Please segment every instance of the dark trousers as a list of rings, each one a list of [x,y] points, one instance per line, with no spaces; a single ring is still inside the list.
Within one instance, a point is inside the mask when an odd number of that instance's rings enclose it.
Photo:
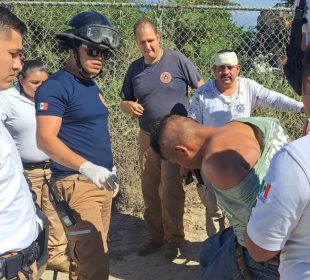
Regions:
[[[246,278],[241,274],[236,255],[236,237],[233,231],[232,227],[220,232],[208,239],[203,243],[200,255],[200,263],[202,267],[202,272],[200,280],[208,280],[212,279],[221,280],[243,280]],[[273,265],[267,262],[263,262],[259,263],[254,261],[250,256],[245,247],[242,251],[243,255],[243,260],[251,280],[276,280],[280,278],[277,265]]]

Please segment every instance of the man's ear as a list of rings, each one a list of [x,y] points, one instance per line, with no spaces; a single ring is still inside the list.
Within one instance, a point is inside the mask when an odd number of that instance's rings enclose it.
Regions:
[[[239,74],[241,70],[241,66],[239,64],[235,67],[237,67],[238,73]]]
[[[156,36],[159,43],[160,43],[161,39],[159,32],[158,34],[157,32]]]
[[[179,156],[183,157],[187,157],[189,156],[189,152],[188,148],[182,145],[178,145],[175,147],[175,151]]]
[[[19,75],[18,80],[21,85],[22,87],[24,83],[24,77],[23,79],[22,75]]]

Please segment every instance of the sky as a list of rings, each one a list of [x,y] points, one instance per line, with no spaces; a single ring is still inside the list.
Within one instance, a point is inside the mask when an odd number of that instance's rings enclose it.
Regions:
[[[242,11],[238,12],[232,12],[233,19],[239,27],[249,28],[254,27],[256,26],[257,22],[257,18],[259,14],[259,12],[249,11],[250,12],[245,11]],[[242,6],[252,7],[256,7],[265,8],[272,7],[276,4],[282,2],[279,0],[230,0],[233,2],[238,3]]]
[[[234,22],[235,22],[237,26],[247,28],[254,28],[257,24],[257,17],[259,16],[259,12],[251,11],[242,11],[238,12],[233,10],[232,14],[232,18]],[[229,1],[234,2],[240,4],[241,6],[252,7],[266,8],[271,7],[278,3],[281,3],[281,0],[231,0]],[[136,0],[131,0],[134,2],[141,2],[152,3],[165,2],[165,1],[169,2],[169,0]]]
[[[231,0],[234,2],[238,3],[242,6],[247,6],[264,7],[272,7],[277,3],[282,2],[278,0]]]

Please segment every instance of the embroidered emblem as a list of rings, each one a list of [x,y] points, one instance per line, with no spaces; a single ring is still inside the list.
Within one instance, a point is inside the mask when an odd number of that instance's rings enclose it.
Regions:
[[[267,198],[271,188],[271,184],[269,183],[265,184],[264,183],[263,188],[261,186],[260,191],[258,195],[258,200],[259,198],[262,202],[266,202],[265,201]]]
[[[235,109],[237,112],[242,113],[246,110],[245,109],[244,104],[240,103],[238,103],[237,105],[236,103]]]
[[[43,102],[41,103],[37,103],[37,107],[36,105],[38,111],[43,111],[48,110],[48,103]]]
[[[165,84],[166,84],[170,83],[172,79],[172,75],[168,72],[163,72],[160,76],[160,81]]]

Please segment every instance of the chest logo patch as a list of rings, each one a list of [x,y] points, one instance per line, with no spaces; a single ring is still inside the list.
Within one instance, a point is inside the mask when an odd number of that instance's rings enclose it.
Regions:
[[[243,113],[245,110],[245,106],[243,105],[245,104],[239,103],[235,106],[235,110],[239,113]]]
[[[172,77],[171,73],[167,72],[163,72],[160,76],[160,80],[163,84],[167,84],[171,82],[172,78]]]

